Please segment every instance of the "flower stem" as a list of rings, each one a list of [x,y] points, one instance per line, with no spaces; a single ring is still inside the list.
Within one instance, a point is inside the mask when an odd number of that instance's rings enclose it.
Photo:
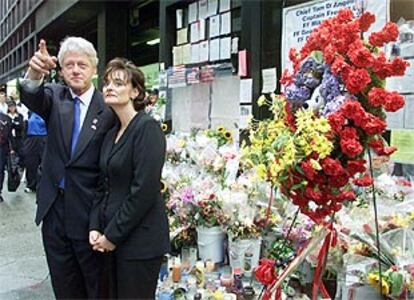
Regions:
[[[374,210],[375,225],[376,233],[377,255],[378,253],[379,273],[380,293],[382,298],[384,298],[384,296],[382,292],[383,285],[382,280],[381,259],[380,237],[379,228],[377,205],[375,188],[375,184],[373,180],[372,186],[372,194]],[[370,174],[372,178],[373,179],[374,179],[373,169],[372,164],[372,158],[370,149],[368,149],[368,153],[370,169]]]

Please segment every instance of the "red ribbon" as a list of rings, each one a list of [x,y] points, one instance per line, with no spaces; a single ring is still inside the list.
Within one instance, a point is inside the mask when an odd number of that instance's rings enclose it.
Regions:
[[[260,259],[259,264],[255,270],[255,273],[256,277],[262,284],[266,286],[270,285],[274,282],[276,281],[277,276],[275,272],[275,261],[270,259]]]
[[[355,291],[353,287],[351,287],[348,292],[348,300],[354,300],[354,297]]]
[[[325,238],[318,256],[318,261],[314,276],[312,291],[312,300],[316,300],[316,298],[319,290],[324,298],[332,299],[331,298],[324,285],[321,279],[326,265],[327,254],[331,246],[335,247],[337,243],[337,233],[333,226],[332,222],[324,225],[329,229],[329,232]],[[256,268],[255,273],[257,279],[266,287],[262,297],[263,300],[271,300],[271,292],[277,281],[278,277],[277,271],[275,269],[275,261],[268,259],[260,259],[259,264]],[[282,293],[281,290],[281,286],[276,289],[274,300],[281,300]],[[272,192],[269,203],[271,203],[273,196]]]
[[[332,299],[331,298],[324,285],[322,279],[323,274],[326,264],[327,255],[331,246],[335,247],[337,243],[337,235],[336,231],[333,226],[333,223],[328,225],[330,231],[327,236],[326,236],[322,246],[318,255],[318,262],[315,271],[314,275],[314,279],[312,289],[312,300],[316,300],[318,294],[318,290],[320,291],[324,298]]]
[[[265,300],[271,300],[271,292],[272,288],[276,283],[278,277],[277,273],[275,269],[275,261],[268,259],[260,259],[259,266],[255,269],[255,273],[257,280],[261,282],[265,286],[265,290],[262,299]],[[276,291],[275,295],[274,300],[281,300],[282,292],[280,286]]]

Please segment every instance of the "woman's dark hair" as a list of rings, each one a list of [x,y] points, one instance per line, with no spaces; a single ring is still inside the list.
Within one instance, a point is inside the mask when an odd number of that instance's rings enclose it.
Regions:
[[[148,105],[148,101],[145,96],[145,80],[144,75],[133,62],[128,60],[124,58],[114,58],[107,64],[104,76],[104,81],[108,80],[114,72],[119,71],[124,72],[126,76],[126,80],[131,83],[132,87],[137,88],[140,94],[134,99],[132,99],[134,108],[137,112],[143,109]]]

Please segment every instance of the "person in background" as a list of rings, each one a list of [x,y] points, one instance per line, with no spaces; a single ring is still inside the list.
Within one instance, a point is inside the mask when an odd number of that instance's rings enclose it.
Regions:
[[[17,154],[19,161],[19,166],[22,170],[24,167],[24,159],[23,146],[25,126],[23,115],[18,112],[17,110],[15,101],[11,100],[7,101],[8,107],[8,115],[10,118],[12,123],[11,126],[11,141],[12,147]]]
[[[106,252],[105,263],[105,274],[109,276],[106,286],[109,290],[108,295],[110,299],[154,299],[158,277],[163,257],[170,249],[168,220],[164,201],[161,195],[161,174],[165,158],[165,137],[158,123],[144,112],[145,104],[145,83],[143,73],[130,61],[120,58],[115,58],[108,63],[105,74],[103,91],[105,103],[111,107],[117,116],[117,124],[108,132],[102,145],[100,157],[101,183],[92,209],[90,223],[90,242],[94,250]]]
[[[22,103],[21,102],[19,97],[16,91],[13,91],[10,96],[15,102],[16,103],[17,111],[17,112],[23,116],[23,119],[26,123],[28,119],[28,113],[29,111],[27,107]]]
[[[25,78],[20,81],[19,89],[21,100],[29,109],[35,112],[43,118],[47,126],[48,135],[42,162],[40,181],[36,190],[37,200],[36,225],[42,223],[42,235],[54,293],[57,299],[100,299],[101,255],[92,249],[88,241],[89,216],[99,178],[99,152],[105,135],[114,123],[114,114],[105,104],[101,93],[97,91],[92,83],[92,78],[96,74],[98,61],[96,50],[91,42],[79,37],[66,37],[61,44],[57,58],[49,54],[45,40],[40,40],[39,49],[30,60]],[[44,76],[51,73],[59,60],[60,70],[66,84],[44,83]]]
[[[24,141],[24,153],[26,172],[26,187],[24,191],[27,193],[35,192],[38,183],[37,176],[38,170],[41,163],[42,157],[47,136],[47,132],[46,125],[43,119],[37,114],[33,112],[29,112],[29,117],[27,125],[26,137]]]
[[[9,116],[0,111],[0,203],[4,201],[2,194],[3,186],[5,175],[5,171],[7,163],[7,159],[10,151],[12,150],[10,147],[11,130],[12,122]]]
[[[5,92],[4,91],[0,91],[0,112],[4,113],[2,114],[7,114],[8,106],[6,102],[7,102],[7,97]]]
[[[152,89],[154,90],[150,90],[148,98],[149,98],[149,105],[153,105],[152,106],[156,105],[156,104],[158,100],[159,94],[159,90],[157,89]]]

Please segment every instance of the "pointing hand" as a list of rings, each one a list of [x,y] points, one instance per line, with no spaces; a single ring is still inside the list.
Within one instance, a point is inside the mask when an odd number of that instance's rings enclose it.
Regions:
[[[57,59],[55,56],[51,56],[48,52],[47,47],[45,40],[41,39],[39,45],[39,49],[34,55],[31,59],[29,63],[28,77],[33,80],[37,80],[41,79],[43,75],[49,74],[50,70],[56,68]]]

